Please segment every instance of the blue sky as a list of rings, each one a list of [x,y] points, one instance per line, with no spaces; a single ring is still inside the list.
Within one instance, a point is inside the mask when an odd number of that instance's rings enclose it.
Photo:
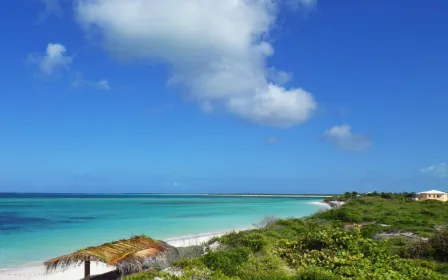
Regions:
[[[4,2],[0,28],[3,40],[0,92],[0,191],[35,192],[234,192],[331,193],[345,191],[415,191],[429,189],[448,190],[448,137],[446,108],[448,104],[448,35],[446,30],[448,2],[441,0],[416,1],[298,0],[208,1],[156,0],[18,0]]]

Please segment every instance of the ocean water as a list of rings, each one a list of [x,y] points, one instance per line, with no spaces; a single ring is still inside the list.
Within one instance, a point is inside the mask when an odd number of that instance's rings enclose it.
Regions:
[[[163,239],[209,232],[217,232],[248,227],[259,221],[266,215],[272,215],[278,217],[300,217],[312,214],[323,207],[312,203],[322,200],[322,198],[256,197],[243,197],[191,195],[70,195],[0,194],[0,269],[35,264],[47,259],[71,252],[78,249],[140,234],[144,234],[153,238]]]

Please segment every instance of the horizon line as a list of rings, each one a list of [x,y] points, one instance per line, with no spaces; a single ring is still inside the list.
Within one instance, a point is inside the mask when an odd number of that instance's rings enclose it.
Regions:
[[[166,193],[154,192],[156,193],[148,192],[149,193],[141,192],[0,192],[0,194],[65,194],[69,195],[72,194],[101,195],[101,194],[108,195],[133,195],[137,194],[158,195],[336,195],[338,194],[322,193],[259,193],[255,192],[233,193]]]

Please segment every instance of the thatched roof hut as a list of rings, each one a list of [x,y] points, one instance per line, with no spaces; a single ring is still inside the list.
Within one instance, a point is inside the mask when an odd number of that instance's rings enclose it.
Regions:
[[[85,264],[85,279],[89,279],[90,275],[90,261],[95,261],[102,262],[110,266],[114,266],[123,274],[134,272],[141,271],[147,262],[158,255],[169,251],[171,246],[161,241],[157,241],[145,236],[135,236],[130,239],[122,240],[103,244],[95,247],[91,247],[79,250],[73,253],[62,256],[46,261],[44,264],[48,273],[57,269],[64,270],[71,266],[80,265],[84,262]]]

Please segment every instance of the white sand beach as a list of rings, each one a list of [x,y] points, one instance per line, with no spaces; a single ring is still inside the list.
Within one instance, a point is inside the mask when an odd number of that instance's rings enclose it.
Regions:
[[[0,280],[78,280],[83,278],[84,272],[84,266],[74,267],[64,271],[57,271],[53,273],[47,274],[43,265],[38,266],[33,266],[20,268],[0,270]],[[178,247],[185,247],[199,245],[212,239],[212,238],[219,237],[228,233],[251,229],[249,228],[245,228],[243,229],[237,229],[221,232],[209,233],[166,239],[164,241],[173,246]],[[91,275],[99,275],[114,270],[115,268],[99,262],[91,262]]]
[[[331,208],[331,205],[327,204],[329,203],[321,202],[309,202],[309,204],[317,205],[322,206],[328,209]]]
[[[66,280],[78,280],[83,278],[84,272],[84,266],[80,266],[71,268],[65,271],[59,271],[49,274],[45,273],[45,268],[42,264],[41,266],[36,266],[13,269],[4,270],[0,270],[0,280]],[[102,263],[96,262],[91,262],[91,275],[96,275],[105,273],[111,271],[115,269],[114,267],[110,267]]]
[[[165,239],[164,241],[171,245],[171,246],[180,247],[185,247],[199,245],[205,243],[203,242],[207,242],[213,238],[222,236],[223,235],[233,232],[238,232],[252,229],[252,227],[247,227],[249,228],[243,228],[230,230],[226,231],[212,233],[208,233],[186,236],[185,236],[174,238]]]

